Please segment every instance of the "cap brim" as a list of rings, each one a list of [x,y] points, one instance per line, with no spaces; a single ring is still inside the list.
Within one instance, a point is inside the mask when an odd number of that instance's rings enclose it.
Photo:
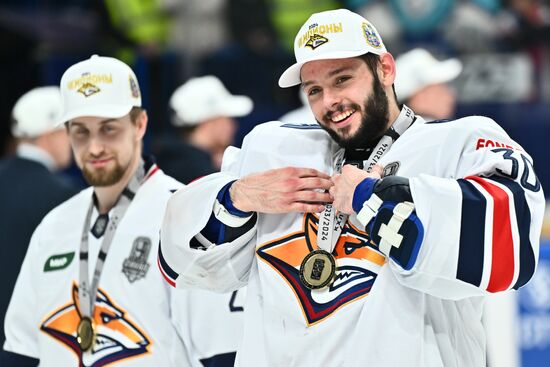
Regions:
[[[301,83],[301,76],[300,74],[302,66],[307,63],[313,61],[322,60],[326,60],[356,57],[364,54],[370,52],[363,49],[362,50],[352,51],[343,51],[325,54],[323,56],[322,54],[292,65],[283,72],[279,79],[278,83],[281,88],[285,88],[290,87],[297,85]]]
[[[429,72],[428,77],[430,84],[446,83],[451,81],[455,79],[461,72],[463,67],[461,62],[457,59],[454,58],[439,62],[431,67]]]
[[[91,117],[114,118],[119,118],[124,116],[129,113],[134,106],[130,104],[131,105],[97,105],[85,107],[72,111],[63,115],[58,122],[57,126],[61,125],[73,119],[80,117]]]
[[[232,96],[223,106],[222,110],[224,115],[230,117],[241,117],[247,115],[252,111],[253,107],[253,102],[249,97],[245,96]]]

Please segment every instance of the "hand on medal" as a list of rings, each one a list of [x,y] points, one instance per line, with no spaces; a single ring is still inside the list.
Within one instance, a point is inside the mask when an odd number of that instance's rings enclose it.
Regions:
[[[330,176],[317,170],[308,168],[287,167],[285,168],[274,169],[244,177],[236,181],[230,188],[230,195],[234,206],[242,211],[268,213],[309,212],[321,212],[324,208],[324,204],[332,202],[327,190],[333,185]]]
[[[379,179],[383,172],[383,167],[378,165],[373,166],[371,172],[368,173],[352,165],[343,165],[341,174],[335,174],[331,179],[334,185],[330,188],[329,192],[333,201],[333,205],[337,211],[347,214],[352,214],[353,212],[352,202],[356,186],[368,177]]]

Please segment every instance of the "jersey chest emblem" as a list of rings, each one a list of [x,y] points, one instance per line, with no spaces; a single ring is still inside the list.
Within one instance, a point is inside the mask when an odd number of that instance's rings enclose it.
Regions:
[[[90,351],[82,353],[78,344],[76,332],[80,317],[80,308],[78,298],[78,286],[73,283],[72,292],[72,302],[60,307],[48,316],[41,324],[41,330],[67,347],[74,352],[79,361],[79,366],[96,367],[103,366],[130,358],[149,354],[151,343],[150,338],[133,322],[129,319],[127,311],[117,306],[103,290],[98,289],[93,318],[96,326],[97,334],[95,345]]]
[[[151,248],[151,240],[147,237],[137,237],[134,241],[129,257],[124,260],[122,270],[123,274],[125,274],[130,283],[132,283],[144,277],[151,265],[147,262]]]
[[[368,235],[355,227],[348,221],[345,225],[341,235],[332,253],[336,261],[336,276],[331,285],[321,290],[310,290],[301,284],[299,272],[300,264],[306,255],[318,248],[316,242],[317,238],[318,216],[307,212],[303,217],[302,230],[261,245],[257,251],[259,258],[273,268],[286,282],[293,291],[302,310],[307,325],[311,325],[322,321],[347,304],[358,300],[367,295],[370,291],[380,268],[385,263],[385,257],[371,244]]]

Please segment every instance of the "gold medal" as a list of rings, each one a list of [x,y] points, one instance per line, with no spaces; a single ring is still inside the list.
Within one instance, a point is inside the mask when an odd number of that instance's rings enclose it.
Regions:
[[[336,272],[336,265],[333,256],[328,252],[324,250],[316,250],[309,253],[303,260],[300,267],[300,278],[303,285],[310,289],[317,289],[322,288],[328,285],[332,282]]]
[[[88,317],[83,317],[80,321],[77,327],[77,342],[80,347],[81,351],[87,351],[92,348],[95,343],[96,336],[95,327],[94,323],[92,319]]]

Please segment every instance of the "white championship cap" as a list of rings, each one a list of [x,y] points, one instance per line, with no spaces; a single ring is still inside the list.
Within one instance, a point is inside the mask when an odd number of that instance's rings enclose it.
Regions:
[[[308,62],[316,60],[347,58],[355,57],[368,53],[380,55],[387,52],[380,35],[372,24],[361,16],[346,9],[338,9],[313,14],[304,24],[296,36],[294,43],[294,51],[297,62],[284,71],[279,80],[279,86],[284,88],[300,84],[300,72],[303,65]]]
[[[15,121],[11,131],[13,136],[19,138],[34,138],[58,128],[58,121],[62,110],[60,90],[57,86],[49,86],[45,87],[40,87],[30,90],[18,99],[13,108],[12,113],[12,117]]]
[[[395,87],[397,96],[400,102],[405,101],[419,90],[431,85],[449,82],[456,78],[462,72],[462,64],[459,60],[455,58],[439,61],[432,56],[427,50],[420,48],[416,48],[397,57],[396,62],[396,74]]]
[[[79,62],[66,70],[61,79],[60,85],[63,107],[63,114],[59,122],[64,123],[77,117],[89,116],[111,118],[119,118],[129,113],[132,107],[141,107],[141,95],[136,76],[130,67],[118,59],[94,55],[89,59]]]
[[[230,94],[219,79],[214,76],[203,76],[190,79],[175,90],[170,99],[170,106],[175,112],[178,118],[172,120],[173,124],[177,126],[190,126],[198,124],[203,121],[216,117],[239,117],[247,115],[252,111],[253,103],[249,97]]]

